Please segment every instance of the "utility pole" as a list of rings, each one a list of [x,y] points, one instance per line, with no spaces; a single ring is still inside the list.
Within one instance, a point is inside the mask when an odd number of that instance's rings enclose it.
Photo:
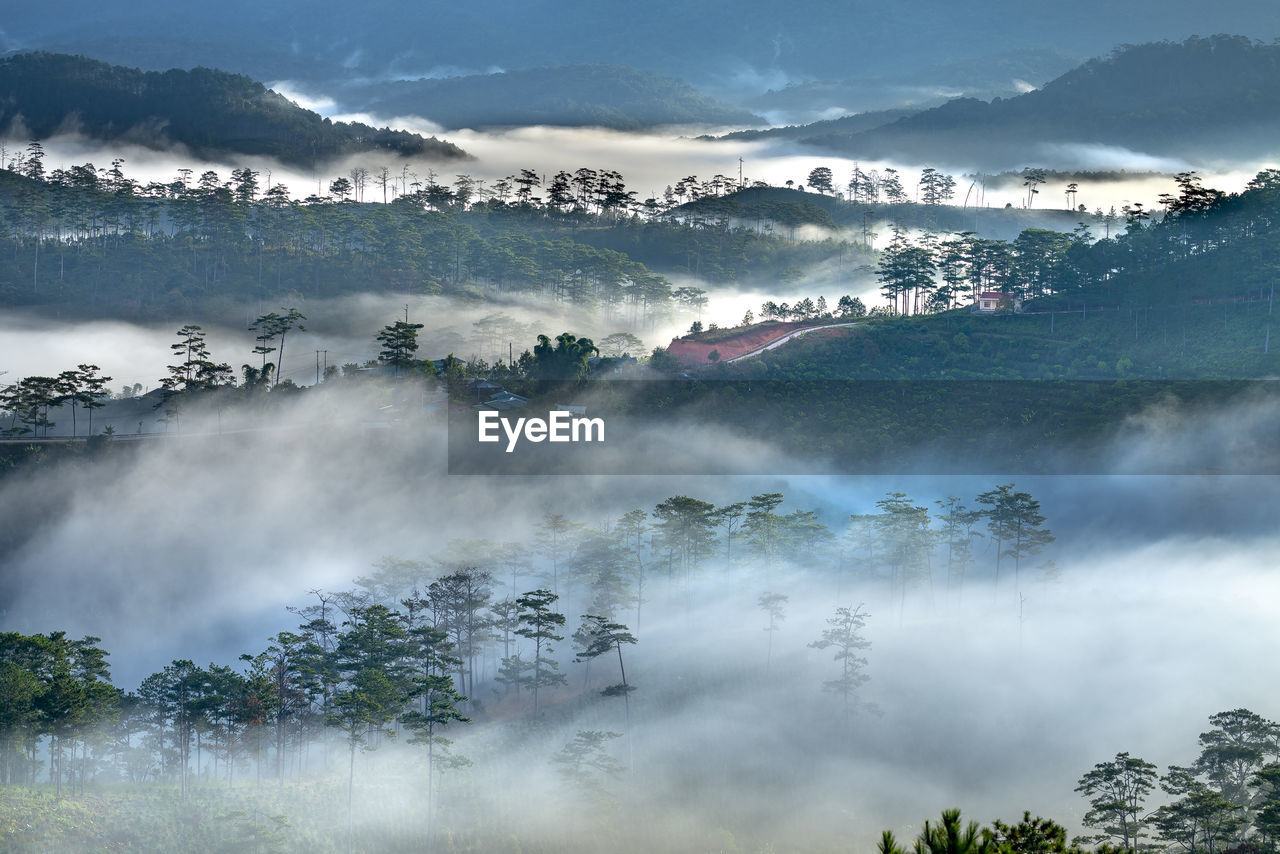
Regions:
[[[405,315],[405,323],[407,324],[409,321],[409,305],[405,303],[404,307]]]
[[[740,157],[738,161],[739,165],[739,189],[743,189],[743,159]]]

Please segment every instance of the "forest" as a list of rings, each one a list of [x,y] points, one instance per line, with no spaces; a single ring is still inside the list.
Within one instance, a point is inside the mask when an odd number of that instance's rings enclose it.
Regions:
[[[666,15],[605,2],[576,12],[506,3],[425,11],[378,2],[359,15],[326,1],[242,16],[235,46],[216,40],[234,0],[166,30],[167,10],[136,26],[138,63],[174,54],[237,57],[261,79],[207,69],[146,71],[48,51],[114,43],[108,9],[77,1],[76,25],[39,48],[11,36],[39,16],[22,9],[0,39],[0,508],[0,850],[19,852],[428,852],[756,854],[1273,854],[1280,839],[1280,732],[1265,654],[1276,642],[1276,355],[1270,352],[1280,225],[1280,169],[1265,167],[1280,47],[1248,37],[1212,36],[1125,45],[1080,66],[1073,52],[1107,26],[1074,8],[1031,16],[1055,44],[1015,37],[1008,9],[964,30],[976,12],[920,0],[914,22],[888,6],[776,13],[752,2]],[[591,448],[522,442],[519,453],[472,454],[477,413],[582,415],[604,424]],[[336,120],[352,104],[455,125],[457,145],[406,130]],[[738,133],[668,123],[776,124],[787,103],[825,121]],[[909,50],[914,68],[858,66],[867,56]],[[882,101],[882,112],[849,115],[836,93]],[[800,53],[828,79],[790,78]],[[1018,45],[995,56],[973,54],[993,38]],[[277,92],[304,92],[330,120]],[[698,66],[702,91],[670,75]]]
[[[5,228],[0,265],[0,300],[11,306],[46,306],[94,315],[171,316],[199,309],[224,310],[237,300],[375,292],[456,295],[470,300],[505,294],[528,295],[549,304],[571,304],[637,328],[651,327],[678,305],[697,305],[702,291],[694,286],[676,287],[649,267],[703,276],[710,282],[783,272],[796,277],[806,266],[850,251],[838,241],[798,242],[734,224],[728,216],[689,216],[686,223],[640,217],[635,195],[618,172],[585,168],[557,174],[546,189],[546,202],[535,195],[542,180],[532,168],[489,186],[463,173],[451,185],[407,171],[357,169],[330,181],[328,195],[294,199],[288,188],[249,168],[233,169],[230,178],[180,168],[173,182],[140,184],[127,176],[119,158],[106,170],[88,164],[45,172],[43,146],[33,142],[0,169],[0,200]],[[693,175],[687,181],[697,192],[726,193],[727,179],[700,182]]]
[[[0,177],[5,232],[0,247],[0,297],[10,306],[46,306],[128,316],[174,316],[205,306],[294,295],[321,297],[361,291],[456,295],[475,300],[508,293],[583,307],[636,328],[651,328],[677,305],[699,309],[701,288],[670,285],[667,275],[693,276],[705,283],[797,282],[816,266],[835,264],[844,280],[866,269],[879,281],[887,315],[932,314],[969,306],[980,292],[1000,293],[1006,312],[1087,311],[1087,307],[1186,313],[1193,305],[1266,302],[1269,317],[1272,298],[1266,265],[1256,262],[1274,236],[1279,178],[1272,168],[1258,173],[1239,194],[1206,187],[1195,172],[1178,173],[1156,216],[1139,202],[1110,212],[1080,210],[1072,232],[1029,226],[1013,240],[993,239],[955,222],[956,178],[927,166],[912,188],[896,170],[854,170],[843,194],[831,169],[817,166],[808,175],[809,192],[761,186],[740,189],[731,178],[686,176],[642,202],[617,171],[585,168],[545,178],[532,168],[488,185],[463,173],[448,185],[436,175],[357,168],[330,181],[327,195],[296,199],[287,187],[249,168],[234,169],[229,177],[181,168],[172,182],[142,184],[128,177],[119,158],[106,170],[87,164],[45,172],[43,147],[36,141],[6,159]],[[1028,210],[1049,179],[1045,169],[1022,172]],[[1070,182],[1065,192],[1069,204],[1080,185]],[[873,249],[881,229],[888,242]]]
[[[515,851],[500,825],[480,821],[465,798],[471,766],[563,745],[536,760],[556,786],[535,796],[540,803],[583,800],[591,827],[621,841],[636,830],[627,820],[608,830],[617,809],[643,796],[629,793],[650,761],[632,729],[662,727],[674,696],[659,675],[674,663],[663,635],[705,584],[732,577],[758,587],[748,619],[765,633],[743,664],[766,679],[773,668],[795,666],[780,640],[798,631],[817,655],[819,678],[801,702],[830,717],[822,726],[836,739],[877,708],[867,688],[871,616],[865,606],[830,605],[822,620],[796,626],[798,599],[817,592],[779,568],[802,560],[837,603],[875,588],[891,608],[877,619],[901,624],[910,610],[990,592],[1005,598],[1049,582],[1058,574],[1052,561],[1036,561],[1055,539],[1035,497],[1005,482],[968,499],[950,496],[923,504],[895,491],[833,530],[806,509],[785,510],[783,493],[762,493],[721,505],[683,494],[620,514],[601,527],[551,512],[510,540],[455,539],[431,558],[385,557],[348,587],[296,595],[275,633],[231,662],[204,665],[176,658],[129,691],[112,684],[108,651],[97,637],[72,638],[64,632],[0,634],[0,689],[6,699],[0,742],[0,775],[7,809],[29,825],[2,829],[6,846],[52,845],[64,851],[139,844],[186,851],[252,843],[261,850],[352,850],[356,795],[406,771],[377,759],[378,753],[409,750],[424,802],[405,826],[371,831],[388,850],[417,845]],[[176,809],[190,828],[182,839],[152,823],[155,808]],[[58,822],[88,802],[107,809],[92,829]],[[245,796],[272,805],[252,815],[233,812]],[[127,827],[115,810],[144,809],[140,826]],[[602,716],[611,719],[607,730],[579,726]]]
[[[111,649],[98,638],[59,631],[0,633],[0,686],[6,699],[0,748],[8,850],[98,851],[105,846],[183,851],[527,850],[835,850],[849,842],[817,818],[836,810],[790,770],[754,768],[739,739],[692,735],[695,763],[671,754],[676,733],[710,712],[687,693],[682,680],[695,679],[714,707],[738,708],[739,726],[782,726],[782,743],[757,749],[829,753],[843,774],[877,754],[868,741],[899,713],[897,691],[914,676],[894,665],[893,647],[935,622],[974,612],[1002,634],[1016,663],[1024,646],[1043,656],[1044,619],[1074,584],[1057,563],[1081,544],[1062,542],[1039,499],[1012,482],[990,482],[968,496],[888,492],[840,518],[778,491],[710,499],[681,494],[641,507],[610,500],[603,523],[551,511],[490,537],[449,539],[426,555],[385,556],[344,585],[296,589],[257,642],[224,659],[201,662],[160,644],[150,654],[164,663],[125,686],[112,679]],[[1136,753],[1069,757],[1062,779],[1041,781],[1080,796],[1084,834],[1073,838],[1053,819],[1006,813],[982,827],[950,808],[919,830],[918,845],[936,854],[1122,851],[1144,847],[1198,854],[1266,850],[1276,829],[1277,724],[1242,708],[1212,715],[1190,761],[1144,753],[1169,764],[1165,772]],[[918,842],[887,830],[878,836],[880,854],[894,854]],[[76,479],[106,462],[77,460],[63,470]],[[819,786],[846,786],[818,761]],[[986,808],[961,804],[967,818]]]

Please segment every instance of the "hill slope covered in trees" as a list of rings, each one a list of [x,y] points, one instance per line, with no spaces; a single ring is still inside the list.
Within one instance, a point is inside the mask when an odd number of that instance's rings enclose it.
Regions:
[[[204,68],[147,72],[74,56],[30,52],[0,59],[0,126],[11,134],[44,138],[67,130],[105,141],[126,141],[162,150],[178,142],[200,156],[227,153],[274,156],[286,162],[309,165],[345,154],[374,150],[445,159],[464,159],[467,153],[450,143],[409,133],[355,123],[334,122],[302,108],[248,77]]]
[[[1032,157],[1048,157],[1054,150],[1044,146],[1120,146],[1162,156],[1250,157],[1269,153],[1280,113],[1280,46],[1258,43],[1240,36],[1219,35],[1206,38],[1193,37],[1181,43],[1163,42],[1119,47],[1107,57],[1094,59],[1035,90],[1013,98],[982,101],[965,97],[875,128],[847,131],[817,125],[804,142],[861,157],[921,158],[973,163],[986,168],[997,168]]]

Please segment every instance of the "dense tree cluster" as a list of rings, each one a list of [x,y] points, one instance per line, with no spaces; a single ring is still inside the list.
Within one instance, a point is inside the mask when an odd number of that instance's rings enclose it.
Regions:
[[[541,177],[531,168],[491,185],[461,174],[451,186],[439,183],[433,171],[422,181],[406,167],[398,172],[358,168],[330,182],[327,194],[296,198],[287,187],[249,168],[234,169],[229,177],[181,168],[173,181],[142,184],[127,176],[121,158],[104,170],[88,164],[46,171],[42,146],[35,141],[24,150],[0,156],[0,303],[12,304],[72,303],[106,312],[173,313],[205,301],[293,294],[315,297],[365,290],[477,296],[517,292],[591,309],[636,328],[653,325],[675,307],[672,285],[649,268],[692,273],[713,281],[775,276],[843,252],[840,242],[796,243],[734,219],[731,211],[666,212],[666,203],[638,203],[618,172],[585,168],[556,175],[540,198]],[[773,206],[750,215],[775,218],[793,228],[825,213],[791,215],[794,205]],[[363,203],[371,184],[378,186],[378,204]]]
[[[913,234],[895,225],[875,269],[893,313],[910,314],[941,311],[973,302],[981,292],[999,292],[1007,310],[1026,300],[1037,300],[1039,307],[1054,307],[1083,301],[1180,303],[1269,284],[1253,259],[1262,257],[1279,224],[1276,215],[1280,171],[1269,169],[1257,174],[1239,195],[1204,187],[1196,172],[1175,175],[1176,192],[1162,195],[1163,215],[1156,220],[1140,203],[1125,206],[1119,215],[1095,211],[1070,234],[1039,228],[1025,229],[1013,242],[981,237],[971,230],[949,235],[926,230]],[[1028,200],[1043,181],[1042,170],[1025,170]],[[1106,236],[1096,240],[1089,225],[1106,225]],[[1111,234],[1111,223],[1122,218],[1126,230]]]
[[[1167,773],[1160,775],[1156,765],[1122,751],[1081,776],[1077,789],[1091,804],[1083,823],[1097,832],[1078,841],[1107,843],[1128,851],[1158,847],[1184,854],[1218,854],[1225,851],[1274,850],[1280,824],[1280,725],[1242,707],[1209,716],[1211,729],[1199,735],[1200,754],[1190,766],[1169,765]],[[1167,795],[1165,803],[1153,808],[1146,803],[1157,786]]]
[[[86,433],[92,435],[92,418],[94,410],[101,408],[109,396],[106,385],[113,378],[100,375],[97,365],[81,364],[74,370],[63,371],[56,377],[28,376],[0,390],[0,411],[8,414],[8,422],[0,431],[0,435],[7,436],[19,435],[48,436],[48,430],[56,424],[50,420],[49,409],[70,406],[72,419],[72,437],[78,436],[77,417],[78,407],[85,410],[87,415]]]
[[[174,182],[141,186],[124,175],[121,160],[102,172],[89,164],[44,174],[38,142],[0,172],[1,241],[11,250],[0,263],[0,300],[12,305],[71,301],[102,310],[169,311],[206,299],[263,298],[271,294],[334,295],[361,289],[424,293],[520,292],[597,309],[602,315],[638,326],[649,325],[672,310],[671,284],[617,250],[589,246],[562,232],[527,233],[518,210],[510,222],[489,223],[487,207],[501,213],[507,206],[496,199],[475,211],[429,201],[430,189],[410,192],[385,205],[341,203],[344,186],[334,181],[334,196],[294,200],[282,184],[263,186],[257,171],[237,168],[229,181],[211,171],[195,178],[185,169]]]
[[[532,167],[489,185],[463,174],[447,186],[432,171],[424,181],[408,171],[354,169],[329,184],[329,193],[296,200],[285,187],[245,167],[229,176],[180,170],[174,182],[141,185],[127,176],[119,158],[106,170],[87,164],[47,172],[39,142],[3,158],[0,192],[8,250],[0,255],[0,298],[11,304],[73,301],[114,310],[171,311],[200,300],[291,293],[322,297],[360,287],[426,293],[526,293],[590,308],[639,329],[669,314],[679,294],[651,268],[692,273],[708,280],[795,279],[808,264],[849,253],[851,244],[833,239],[795,241],[796,229],[812,224],[831,233],[837,226],[828,210],[780,189],[738,187],[722,175],[704,183],[689,175],[659,197],[640,201],[617,171],[583,168],[546,178]],[[1275,228],[1276,170],[1261,171],[1242,193],[1229,195],[1203,186],[1195,172],[1180,173],[1157,221],[1139,204],[1124,207],[1125,231],[1111,234],[1112,215],[1097,211],[1070,234],[1029,228],[1012,241],[898,226],[909,217],[873,206],[882,193],[899,212],[910,208],[891,175],[873,177],[855,169],[856,203],[822,200],[895,222],[874,269],[893,313],[935,312],[967,304],[986,291],[998,292],[1009,308],[1030,300],[1057,302],[1151,299],[1163,283],[1188,279],[1174,270],[1194,270],[1204,292],[1261,280],[1260,267],[1240,262],[1262,254]],[[950,199],[951,177],[927,168],[921,178],[923,208],[937,208]],[[1029,195],[1043,179],[1036,170],[1024,170]],[[1161,300],[1193,298],[1180,283]],[[372,184],[380,188],[377,204],[363,203]],[[1094,240],[1091,224],[1106,225],[1106,236]],[[864,243],[870,244],[872,221],[863,221]],[[779,226],[789,231],[787,240],[771,233]]]
[[[877,266],[877,276],[883,285],[881,290],[896,314],[914,314],[944,310],[974,302],[980,293],[992,291],[1002,294],[1007,311],[1018,301],[1056,295],[1082,295],[1091,283],[1083,271],[1092,252],[1101,251],[1090,245],[1088,230],[1082,226],[1070,235],[1043,229],[1026,229],[1011,243],[964,232],[944,240],[930,232],[913,239],[905,230],[895,227]]]

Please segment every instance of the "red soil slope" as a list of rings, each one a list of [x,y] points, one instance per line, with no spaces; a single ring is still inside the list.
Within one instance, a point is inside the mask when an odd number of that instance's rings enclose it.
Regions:
[[[667,350],[679,359],[683,366],[699,367],[711,364],[707,357],[711,351],[717,350],[721,361],[731,359],[764,346],[796,330],[814,324],[777,322],[753,326],[730,338],[711,342],[703,342],[696,336],[673,339]]]

